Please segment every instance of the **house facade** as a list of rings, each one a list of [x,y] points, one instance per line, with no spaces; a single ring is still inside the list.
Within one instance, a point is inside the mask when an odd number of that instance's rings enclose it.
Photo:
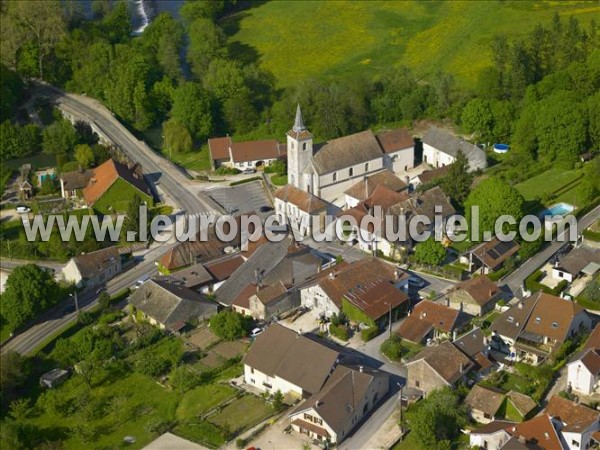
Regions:
[[[511,359],[536,365],[544,361],[559,349],[565,341],[577,335],[591,330],[591,319],[587,312],[578,304],[569,300],[553,296],[542,292],[539,292],[524,300],[519,302],[504,313],[494,321],[490,328],[492,335],[491,346],[497,350],[507,353]]]
[[[281,223],[287,223],[291,228],[295,232],[302,236],[308,236],[312,235],[313,229],[313,223],[317,224],[319,231],[324,231],[328,204],[321,199],[310,193],[299,189],[289,184],[275,191],[274,198],[275,213],[279,216]]]
[[[322,389],[317,393],[307,399],[289,414],[292,429],[313,439],[324,441],[334,444],[340,444],[387,394],[389,389],[389,376],[383,372],[361,366],[346,366],[338,365]]]
[[[106,248],[71,258],[67,264],[62,268],[62,275],[65,281],[73,284],[78,287],[91,288],[102,285],[121,272],[121,259],[118,250],[115,246]]]
[[[231,167],[242,171],[246,169],[256,169],[262,166],[268,166],[277,160],[285,156],[285,147],[280,144],[275,140],[262,140],[256,141],[234,142],[230,136],[214,138],[208,140],[208,144],[211,162],[213,169],[223,166]]]
[[[501,289],[486,276],[481,276],[468,280],[464,281],[455,286],[447,295],[448,306],[471,315],[481,317],[494,309],[497,301],[501,297]]]
[[[458,137],[447,131],[437,127],[431,127],[425,134],[422,139],[423,147],[423,162],[437,168],[446,166],[452,164],[456,159],[458,152],[462,151],[468,159],[470,171],[487,168],[487,162],[485,152],[478,147]]]

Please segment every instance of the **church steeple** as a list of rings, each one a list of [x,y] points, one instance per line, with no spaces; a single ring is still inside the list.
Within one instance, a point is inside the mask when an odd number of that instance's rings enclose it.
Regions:
[[[295,132],[299,133],[306,130],[303,120],[300,104],[298,102],[294,125],[292,130]]]

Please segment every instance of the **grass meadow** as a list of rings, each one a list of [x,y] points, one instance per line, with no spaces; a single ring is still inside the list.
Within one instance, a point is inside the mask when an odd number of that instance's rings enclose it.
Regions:
[[[389,66],[408,66],[424,78],[440,70],[455,75],[460,84],[468,86],[476,81],[479,72],[490,64],[490,42],[495,34],[519,35],[531,30],[536,24],[549,22],[556,10],[565,18],[575,16],[585,25],[600,12],[599,3],[580,1],[494,1],[478,2],[464,1],[440,2],[397,1],[393,2],[371,1],[338,1],[316,2],[299,0],[265,2],[225,19],[222,25],[229,36],[230,51],[234,56],[252,62],[258,60],[260,66],[274,73],[279,87],[287,87],[309,78],[329,79],[373,77]]]

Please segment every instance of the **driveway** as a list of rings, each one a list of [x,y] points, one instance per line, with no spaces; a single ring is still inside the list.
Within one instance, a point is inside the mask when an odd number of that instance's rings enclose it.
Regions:
[[[264,206],[271,206],[270,202],[260,181],[256,181],[229,187],[218,186],[213,188],[204,189],[204,193],[223,208],[229,214],[235,215],[236,214],[253,212],[254,211],[259,212],[260,208]]]

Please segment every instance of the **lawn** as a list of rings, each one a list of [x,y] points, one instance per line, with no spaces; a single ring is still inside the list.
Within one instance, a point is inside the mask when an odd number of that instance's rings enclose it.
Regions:
[[[577,187],[582,179],[583,169],[564,170],[556,169],[551,169],[536,176],[516,185],[517,190],[522,194],[526,201],[532,201],[536,199],[541,199],[545,206],[560,202],[564,202],[578,206],[581,206],[577,198]],[[545,202],[545,198],[550,195],[554,195],[551,200]]]
[[[162,148],[162,131],[160,127],[155,127],[144,132],[143,135],[144,140],[158,153],[177,164],[190,170],[199,171],[210,171],[211,169],[210,159],[207,145],[204,145],[200,148],[187,153],[178,154],[178,153],[173,154],[168,152]]]
[[[522,2],[500,1],[478,2],[429,2],[333,1],[325,2],[295,1],[291,2],[266,2],[227,18],[222,25],[229,36],[230,51],[234,56],[253,61],[258,60],[260,65],[274,74],[280,87],[290,86],[311,78],[328,79],[372,77],[391,66],[408,66],[421,76],[426,76],[438,71],[454,74],[462,84],[473,83],[482,69],[490,65],[490,43],[494,35],[502,33],[513,35],[526,33],[539,22],[548,23],[556,10],[565,18],[575,16],[586,25],[600,10],[599,4],[580,1],[562,2]]]
[[[181,420],[188,419],[195,419],[226,400],[235,396],[235,390],[228,385],[216,384],[211,385],[205,385],[197,387],[186,393],[184,395],[176,411],[177,418]]]
[[[123,376],[115,376],[108,383],[94,388],[91,392],[91,399],[106,408],[118,398],[121,403],[118,413],[99,412],[97,417],[91,420],[91,424],[98,427],[101,431],[94,439],[94,448],[119,448],[123,446],[123,437],[132,435],[136,440],[134,447],[139,448],[156,438],[156,434],[146,429],[150,422],[157,420],[171,421],[175,419],[175,412],[180,396],[176,393],[160,386],[153,379],[137,373],[130,373]],[[82,442],[76,437],[68,434],[66,426],[79,419],[73,415],[64,416],[52,412],[45,408],[34,408],[41,413],[26,421],[41,428],[41,433],[53,434],[64,433],[63,438],[64,448],[82,449]],[[72,398],[74,402],[87,390],[80,377],[75,377],[54,391],[63,398]]]
[[[281,175],[275,174],[276,175],[271,176],[271,183],[276,186],[282,186],[286,185],[288,181],[288,177],[286,173]]]
[[[24,164],[31,164],[34,169],[39,169],[56,166],[56,159],[54,155],[44,153],[40,153],[36,155],[23,158],[13,159],[2,163],[3,167],[8,168],[13,170],[17,170]]]
[[[208,418],[209,422],[213,423],[221,428],[225,429],[229,428],[234,433],[238,433],[257,424],[275,413],[274,409],[261,398],[251,395],[247,395],[236,400],[224,408],[218,413]]]

